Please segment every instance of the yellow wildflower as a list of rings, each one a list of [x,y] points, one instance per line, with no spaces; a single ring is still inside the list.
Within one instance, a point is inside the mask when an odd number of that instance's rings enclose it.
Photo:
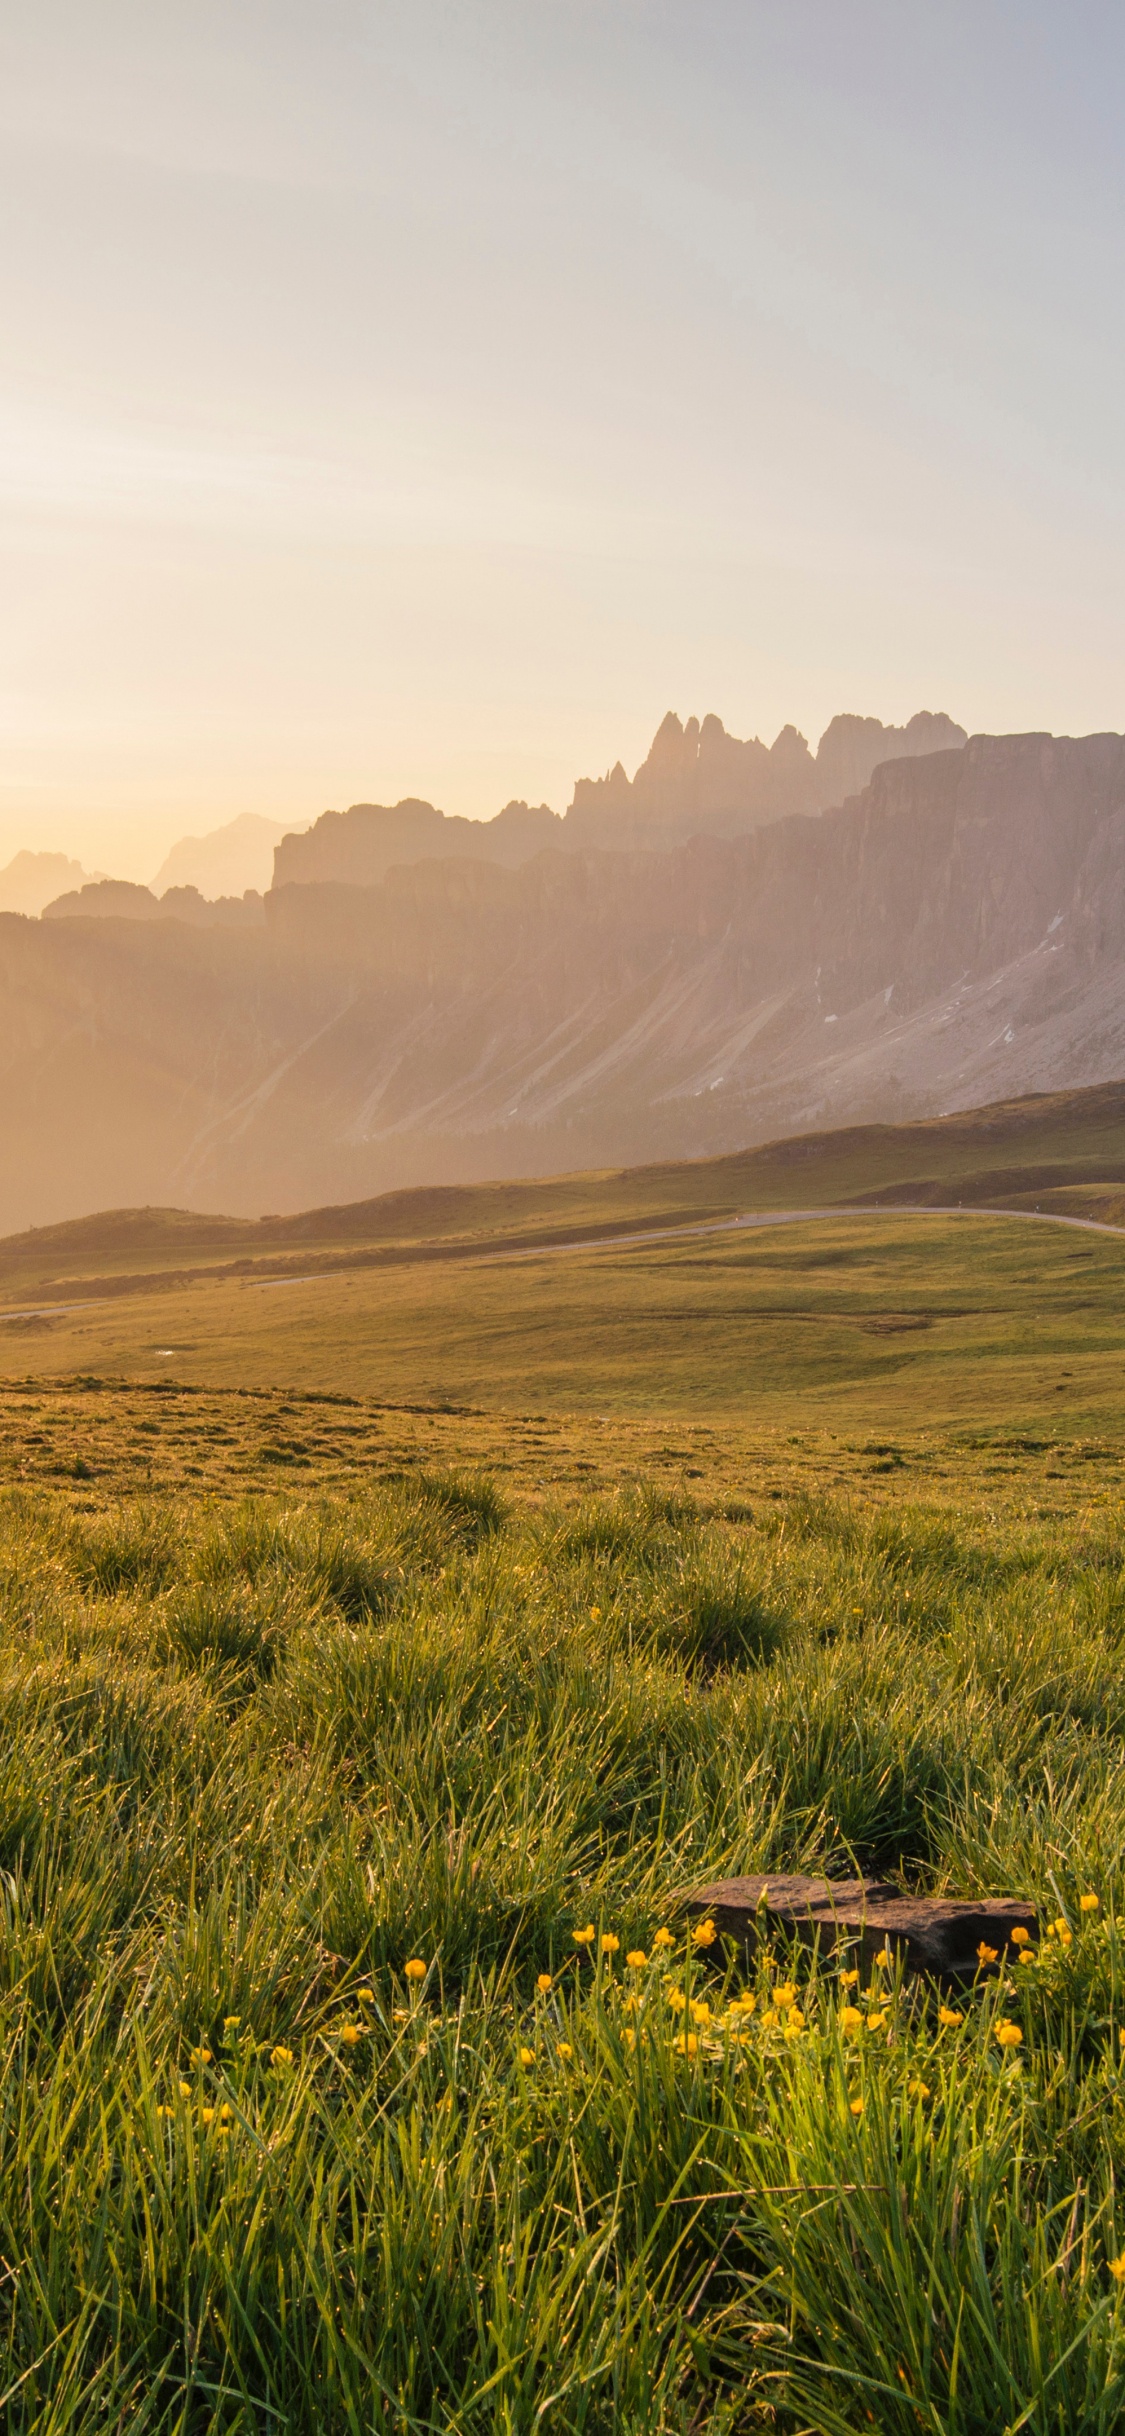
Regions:
[[[188,2098],[193,2094],[191,2085],[182,2079],[178,2084],[179,2095],[184,2098]]]
[[[225,2030],[230,2030],[238,2028],[241,2024],[242,2015],[231,2015],[224,2018],[223,2026]]]
[[[794,2005],[789,2008],[788,2021],[788,2033],[798,2033],[805,2027],[805,2016],[798,2006]]]
[[[212,2051],[204,2045],[191,2049],[190,2059],[194,2064],[207,2065],[212,2061]]]
[[[534,2064],[535,2060],[534,2052],[525,2046],[521,2046],[519,2050],[519,2061],[522,2066],[529,2066]]]
[[[602,1934],[600,1941],[600,1950],[602,1954],[611,1956],[620,1949],[620,1939],[612,1931]]]
[[[742,2012],[750,2015],[755,2011],[757,2002],[755,1994],[749,1991],[743,1991],[735,2001]]]
[[[169,2106],[158,2104],[155,2111],[158,2118],[174,2118],[174,2110]]]
[[[573,2046],[569,2043],[564,2041],[558,2043],[556,2051],[559,2056],[564,2059],[570,2059],[573,2055]]]
[[[1020,1950],[1017,1959],[1020,1964],[1034,1964],[1037,1959],[1037,1953],[1035,1948],[1029,1946]]]
[[[674,2044],[676,2052],[693,2058],[698,2052],[698,2039],[693,2033],[681,2034],[676,2037]]]
[[[229,2122],[233,2118],[234,2109],[230,2103],[225,2102],[220,2106],[219,2111],[220,2120],[225,2123]]]
[[[1030,1932],[1024,1925],[1018,1925],[1011,1930],[1010,1941],[1018,1947],[1026,1947],[1030,1941]]]
[[[654,1933],[653,1944],[655,1948],[662,1949],[670,1948],[674,1942],[672,1933],[665,1927],[661,1927]]]
[[[981,1964],[989,1964],[998,1960],[998,1950],[983,1942],[978,1944],[977,1953],[978,1959]]]
[[[885,1946],[873,1957],[873,1967],[891,1968],[893,1961],[892,1951]]]
[[[409,2021],[411,2017],[407,2010],[400,2008],[394,2008],[392,2011],[392,2021],[398,2023],[404,2023]]]
[[[375,2001],[375,1995],[373,1989],[367,1985],[360,1985],[356,1990],[357,2000],[363,2004],[373,2005]]]
[[[580,1946],[589,1946],[593,1942],[595,1931],[593,1924],[589,1924],[581,1929],[576,1929],[573,1933],[573,1941]]]
[[[545,1972],[538,1975],[536,1985],[538,1992],[545,1994],[552,1988],[552,1975]]]
[[[1114,2259],[1108,2261],[1109,2271],[1118,2283],[1125,2282],[1125,2252]]]
[[[944,2005],[940,2005],[938,2011],[938,2020],[944,2026],[954,2027],[960,2025],[963,2019],[962,2012]]]
[[[363,2025],[347,2023],[340,2027],[339,2035],[342,2044],[350,2047],[359,2043],[364,2035]]]
[[[206,2126],[214,2121],[216,2109],[206,2106],[201,2109],[201,2120]]]
[[[683,1991],[677,1987],[671,1987],[667,1993],[667,2002],[673,2010],[679,2012],[685,2008],[687,2000]]]
[[[797,1989],[792,1983],[786,1982],[774,1988],[773,1995],[773,2001],[779,2009],[785,2009],[795,2001],[797,1994]]]
[[[690,2014],[692,2021],[698,2026],[702,2026],[711,2020],[711,2008],[707,2003],[693,2000],[690,2005]]]
[[[293,2051],[283,2045],[277,2045],[271,2050],[270,2059],[271,2063],[279,2068],[293,2063]]]
[[[887,2017],[886,2012],[879,2010],[871,2010],[867,2016],[867,2026],[870,2031],[879,2031],[885,2024]]]
[[[415,1957],[406,1961],[404,1968],[404,1975],[409,1981],[417,1983],[425,1979],[428,1965],[420,1958]]]
[[[997,2026],[995,2035],[999,2044],[1003,2047],[1015,2047],[1022,2044],[1023,2032],[1019,2025],[1010,2021],[1006,2021]]]
[[[762,2028],[771,2029],[777,2026],[778,2018],[776,2010],[771,2006],[762,2012],[760,2019]]]
[[[635,2049],[636,2043],[636,2031],[631,2027],[626,2027],[623,2033],[624,2041],[627,2047],[631,2050]]]
[[[864,2017],[861,2011],[854,2006],[846,2006],[840,2009],[839,2017],[840,2025],[845,2035],[852,2035],[862,2028]]]
[[[840,1973],[840,1984],[844,1987],[851,1987],[857,1985],[860,1977],[858,1967]]]
[[[641,1949],[634,1949],[626,1953],[626,1965],[637,1970],[647,1967],[647,1954]]]
[[[859,2098],[851,2100],[849,2111],[857,2118],[862,2117],[864,2110],[864,2101]]]
[[[1084,1913],[1091,1913],[1100,1908],[1099,1897],[1095,1892],[1087,1892],[1079,1898],[1079,1908]]]
[[[918,2078],[914,2078],[908,2085],[908,2094],[922,2101],[928,2100],[932,2093],[928,2085]]]
[[[692,1941],[698,1946],[704,1949],[709,1948],[716,1940],[717,1932],[714,1921],[708,1918],[695,1924],[692,1930]]]

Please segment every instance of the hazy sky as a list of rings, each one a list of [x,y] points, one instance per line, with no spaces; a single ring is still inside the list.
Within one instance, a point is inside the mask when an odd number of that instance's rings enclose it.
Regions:
[[[0,535],[0,857],[33,842],[146,877],[174,836],[252,810],[303,820],[326,805],[419,792],[449,809],[487,815],[514,793],[564,806],[575,775],[640,758],[661,713],[716,710],[738,734],[819,729],[844,706],[898,720],[926,705],[981,729],[1125,727],[1125,147],[1125,8],[1112,0],[314,0],[0,0]]]

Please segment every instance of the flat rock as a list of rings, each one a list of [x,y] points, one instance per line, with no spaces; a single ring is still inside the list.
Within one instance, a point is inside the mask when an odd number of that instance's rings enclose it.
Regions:
[[[877,1953],[889,1948],[906,1971],[947,1979],[971,1979],[982,1967],[981,1946],[990,1949],[995,1962],[984,1961],[985,1969],[1015,1960],[1022,1940],[1012,1941],[1012,1931],[1022,1927],[1033,1941],[1038,1935],[1037,1915],[1031,1905],[1009,1898],[963,1900],[906,1896],[886,1881],[861,1878],[836,1882],[791,1874],[732,1879],[685,1892],[680,1899],[689,1917],[713,1919],[718,1931],[752,1953],[763,1933],[777,1928],[827,1953],[846,1946],[861,1966],[869,1966]]]

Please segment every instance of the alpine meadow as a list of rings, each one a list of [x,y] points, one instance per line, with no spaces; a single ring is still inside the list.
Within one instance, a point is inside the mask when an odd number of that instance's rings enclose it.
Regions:
[[[41,0],[0,8],[0,2050],[0,2436],[1125,2436],[1125,316],[1125,13],[1118,0],[785,0]]]
[[[382,1265],[285,1276],[285,1243],[255,1244],[235,1280],[209,1276],[252,1231],[146,1217],[42,1231],[3,1248],[9,1305],[2,1404],[4,1805],[3,2382],[9,2425],[23,2429],[741,2430],[1114,2430],[1125,2412],[1125,1950],[1122,1238],[1036,1219],[1017,1212],[897,1210],[892,1171],[979,1176],[981,1126],[1025,1151],[1023,1203],[1070,1159],[1113,1170],[1115,1108],[1079,1098],[807,1150],[797,1167],[825,1195],[868,1165],[883,1207],[740,1231],[729,1217],[747,1162],[377,1206],[350,1222]],[[777,1934],[747,1952],[683,1909],[684,1890],[748,1873],[875,1870],[910,1892],[1018,1895],[1042,1928],[954,1988],[907,1974],[896,1945],[876,1964]],[[356,1250],[341,1212],[272,1229]],[[1056,1185],[1063,1202],[1105,1207],[1113,1184]]]

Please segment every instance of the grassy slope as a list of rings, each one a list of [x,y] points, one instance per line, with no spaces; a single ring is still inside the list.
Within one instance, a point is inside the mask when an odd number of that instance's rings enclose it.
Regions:
[[[797,1137],[723,1158],[546,1179],[396,1192],[362,1203],[255,1221],[203,1216],[180,1210],[124,1210],[39,1229],[0,1242],[0,1300],[15,1302],[125,1284],[207,1270],[295,1272],[314,1254],[319,1261],[392,1261],[648,1225],[686,1224],[750,1209],[768,1210],[882,1199],[1016,1203],[1062,1189],[1077,1213],[1084,1193],[1125,1183],[1125,1084],[1001,1103],[948,1118],[907,1125],[872,1125]]]
[[[607,1444],[595,1425],[512,1424],[235,1393],[33,1387],[4,1394],[0,1509],[3,1933],[0,2000],[0,2387],[14,2432],[341,2436],[376,2426],[411,2436],[723,2436],[736,2429],[990,2436],[1004,2426],[1111,2436],[1125,2413],[1125,2315],[1109,2265],[1125,2246],[1120,2200],[1125,1832],[1121,1498],[1113,1463],[1087,1460],[1078,1497],[1037,1449],[945,1450],[942,1477],[838,1451],[834,1500],[816,1448],[694,1432],[693,1501],[646,1487],[655,1446],[638,1425],[614,1427],[608,1449],[623,1496],[576,1504],[582,1477],[601,1485]],[[797,1966],[802,2025],[777,2012],[769,1969],[742,1978],[653,1942],[681,1884],[752,1867],[850,1867],[858,1858],[919,1884],[1022,1893],[1075,1923],[1072,1945],[959,2001],[948,2024],[924,1992],[877,2001]],[[509,1459],[509,1509],[439,1463],[489,1454]],[[589,1922],[621,1943],[596,1970],[572,1939]],[[857,1996],[866,2027],[847,2036],[840,2006]]]
[[[1123,1427],[1119,1243],[996,1219],[887,1216],[646,1248],[367,1270],[309,1286],[203,1282],[4,1332],[0,1400],[0,2042],[0,2407],[17,2436],[277,2436],[493,2436],[733,2436],[734,2430],[1112,2436],[1125,2419],[1125,2304],[1109,2266],[1123,2251],[1125,1959]],[[803,2026],[777,2014],[768,1970],[750,1979],[755,2011],[730,2018],[714,1964],[653,1945],[679,1885],[746,1868],[851,1868],[858,1860],[920,1885],[1019,1893],[1076,1924],[1071,1945],[958,2003],[948,2024],[925,1995],[859,2003],[867,2027],[846,2035],[837,1980],[797,1970]],[[621,1938],[612,1966],[576,1961],[575,1927]],[[668,1987],[711,2009],[688,2022]]]
[[[0,1366],[8,1377],[82,1373],[357,1394],[385,1402],[470,1405],[491,1410],[682,1416],[733,1423],[849,1430],[983,1425],[1124,1434],[1122,1277],[1125,1246],[1113,1238],[969,1214],[954,1218],[894,1215],[850,1217],[661,1245],[368,1271],[282,1285],[227,1282],[122,1298],[30,1326],[19,1319],[0,1328]]]

